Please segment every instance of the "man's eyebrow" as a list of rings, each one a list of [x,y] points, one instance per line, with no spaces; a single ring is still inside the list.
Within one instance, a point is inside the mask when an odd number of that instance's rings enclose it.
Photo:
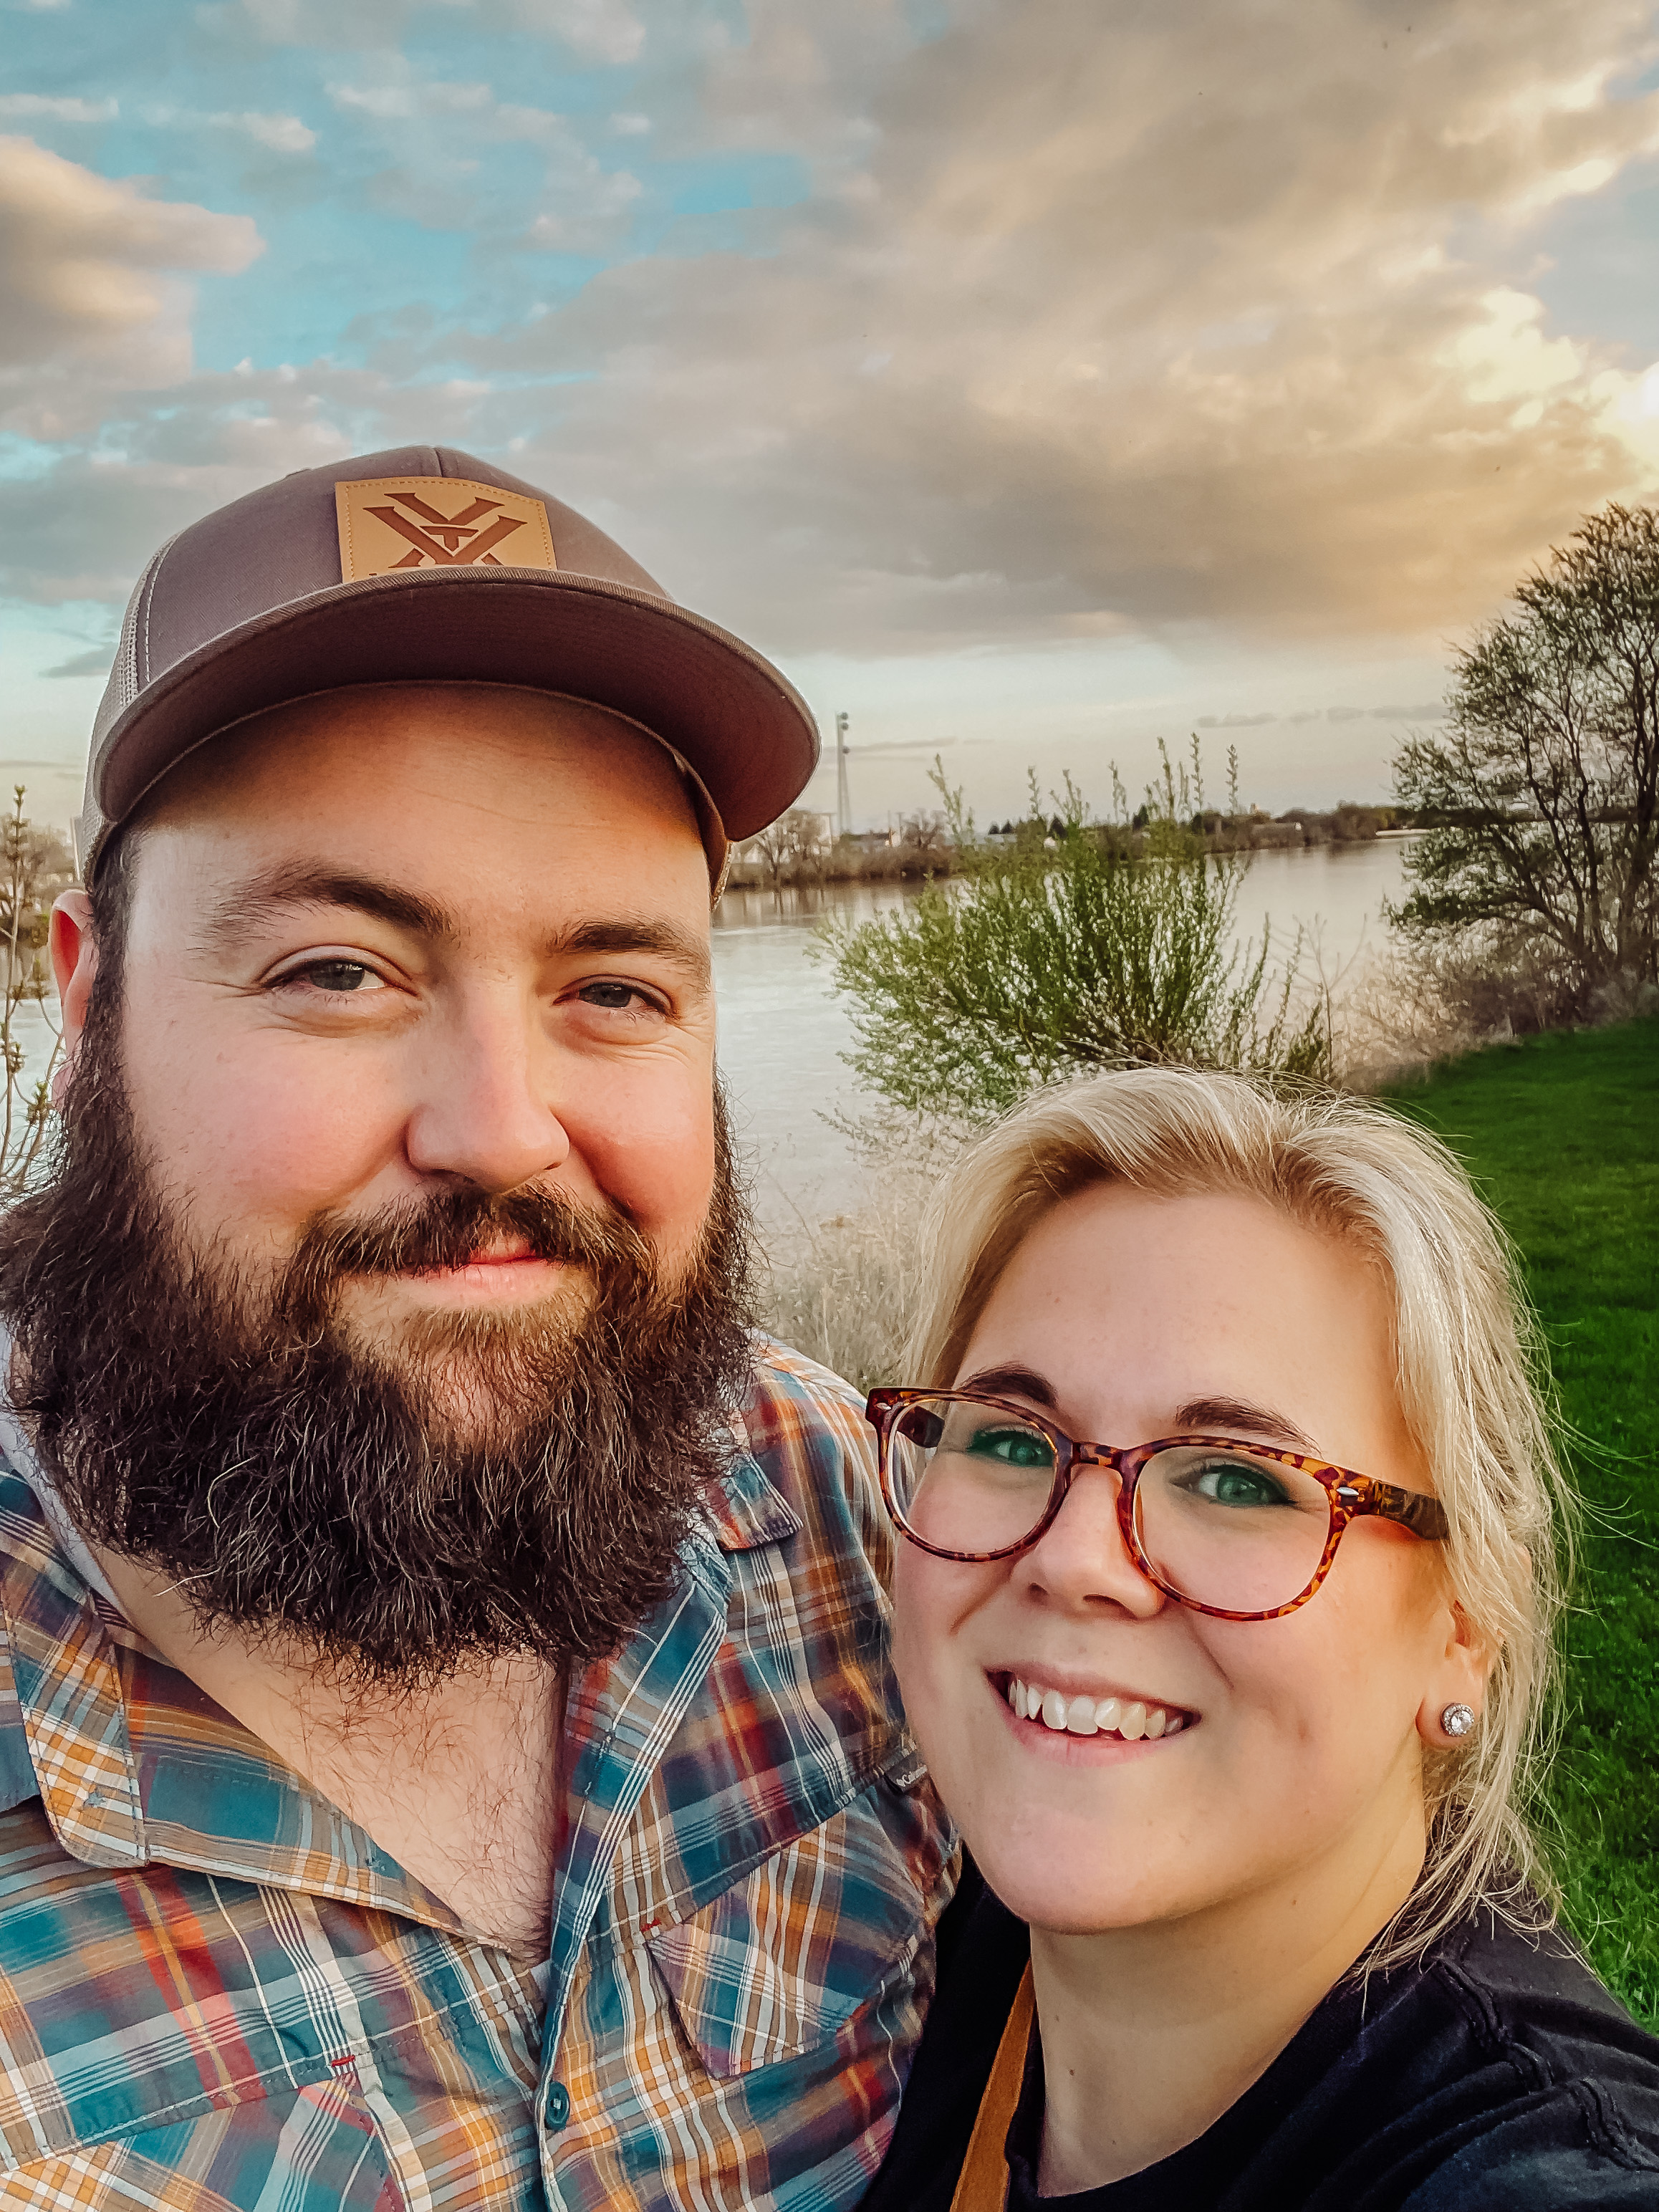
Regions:
[[[454,918],[440,904],[393,884],[366,875],[313,866],[305,863],[284,863],[254,878],[209,908],[201,925],[204,939],[219,950],[244,942],[283,912],[297,908],[331,907],[371,915],[404,930],[434,937],[454,933]]]
[[[708,945],[693,933],[666,919],[630,918],[586,921],[560,931],[547,941],[544,950],[550,957],[578,954],[652,954],[675,964],[705,988],[712,982],[712,964]]]
[[[370,915],[399,928],[429,938],[460,935],[458,917],[440,903],[394,884],[364,874],[317,867],[303,863],[285,863],[252,878],[207,911],[201,927],[204,939],[219,950],[244,942],[280,914],[294,908],[330,907]],[[544,948],[547,955],[650,952],[676,963],[706,988],[712,979],[708,948],[692,933],[667,920],[629,918],[584,922],[555,933]]]
[[[1256,1438],[1294,1450],[1315,1454],[1315,1445],[1292,1421],[1272,1409],[1231,1395],[1197,1398],[1181,1406],[1176,1416],[1176,1432],[1203,1432]]]

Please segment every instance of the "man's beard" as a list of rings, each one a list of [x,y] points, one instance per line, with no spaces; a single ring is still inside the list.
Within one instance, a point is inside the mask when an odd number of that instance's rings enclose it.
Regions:
[[[179,1222],[158,1199],[133,1133],[121,1074],[115,993],[94,1008],[66,1097],[55,1180],[0,1220],[0,1310],[15,1338],[11,1395],[76,1527],[90,1540],[162,1571],[201,1623],[297,1644],[313,1664],[385,1686],[436,1681],[465,1662],[521,1653],[558,1666],[613,1653],[672,1587],[675,1554],[732,1452],[731,1419],[749,1377],[748,1224],[718,1103],[716,1187],[698,1252],[678,1280],[665,1281],[648,1243],[619,1212],[579,1208],[557,1191],[527,1188],[500,1200],[465,1187],[392,1212],[313,1223],[274,1283],[258,1287],[187,1246]],[[429,1316],[408,1324],[392,1353],[354,1343],[340,1311],[346,1281],[457,1265],[506,1237],[577,1273],[586,1305]]]

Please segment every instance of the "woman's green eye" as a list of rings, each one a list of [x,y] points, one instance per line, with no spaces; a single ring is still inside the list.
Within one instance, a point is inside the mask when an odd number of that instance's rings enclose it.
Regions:
[[[1280,1505],[1291,1502],[1285,1486],[1266,1470],[1248,1463],[1222,1462],[1204,1467],[1188,1478],[1185,1486],[1196,1495],[1228,1507],[1253,1507]]]
[[[994,1459],[1015,1468],[1046,1469],[1054,1464],[1054,1449],[1048,1439],[1039,1432],[1021,1427],[987,1428],[975,1431],[967,1448],[973,1456]]]

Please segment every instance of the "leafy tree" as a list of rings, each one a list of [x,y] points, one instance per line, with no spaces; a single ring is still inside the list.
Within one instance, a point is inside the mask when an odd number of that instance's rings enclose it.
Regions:
[[[901,1114],[974,1122],[1005,1112],[1036,1085],[1106,1067],[1169,1060],[1316,1077],[1328,1069],[1328,1040],[1321,1012],[1299,1020],[1291,1009],[1295,969],[1270,983],[1267,935],[1257,951],[1237,945],[1234,913],[1244,860],[1211,854],[1182,823],[1191,806],[1190,779],[1165,758],[1164,784],[1148,793],[1146,832],[1132,834],[1124,793],[1114,771],[1116,820],[1098,825],[1068,776],[1050,838],[1021,836],[1012,848],[978,839],[961,799],[934,767],[956,849],[957,878],[948,889],[933,884],[903,910],[825,933],[837,987],[852,1000],[855,1048],[847,1057],[864,1083]],[[1045,830],[1034,781],[1030,819]]]
[[[1415,887],[1391,918],[1428,951],[1453,954],[1521,980],[1535,1000],[1541,986],[1556,1019],[1586,1012],[1610,993],[1655,981],[1659,902],[1654,866],[1659,829],[1659,512],[1614,504],[1587,520],[1547,568],[1516,587],[1514,613],[1484,628],[1455,659],[1446,729],[1408,742],[1395,762],[1397,794],[1426,823],[1407,862]]]

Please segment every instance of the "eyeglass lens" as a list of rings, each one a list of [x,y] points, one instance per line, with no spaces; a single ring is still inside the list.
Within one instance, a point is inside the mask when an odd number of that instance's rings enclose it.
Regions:
[[[1301,1595],[1318,1571],[1331,1524],[1328,1493],[1314,1476],[1246,1450],[1206,1445],[1172,1447],[1156,1455],[1142,1469],[1135,1495],[1135,1526],[1141,1547],[1164,1583],[1200,1603],[1237,1612],[1269,1612]],[[1018,1547],[1041,1522],[1053,1492],[1057,1461],[1054,1442],[1040,1426],[992,1406],[942,1397],[908,1405],[893,1422],[889,1449],[890,1479],[901,1516],[921,1541],[942,1552],[984,1554]],[[1084,1468],[1078,1478],[1114,1479],[1107,1471]]]

